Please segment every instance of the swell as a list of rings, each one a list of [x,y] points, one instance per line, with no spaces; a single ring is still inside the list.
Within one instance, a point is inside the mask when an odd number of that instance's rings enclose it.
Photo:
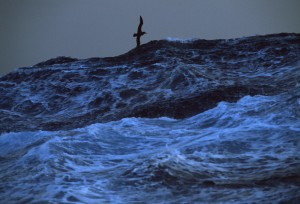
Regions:
[[[98,122],[105,122],[117,120],[128,117],[157,117],[166,116],[176,118],[186,118],[215,107],[219,102],[224,101],[234,102],[246,95],[274,95],[288,91],[299,83],[300,34],[273,34],[275,35],[257,36],[225,40],[197,40],[186,42],[176,42],[164,40],[151,42],[117,57],[103,58],[93,58],[81,60],[67,57],[60,57],[39,63],[35,66],[22,68],[5,76],[0,79],[0,132],[22,131],[29,130],[63,130],[81,127]]]

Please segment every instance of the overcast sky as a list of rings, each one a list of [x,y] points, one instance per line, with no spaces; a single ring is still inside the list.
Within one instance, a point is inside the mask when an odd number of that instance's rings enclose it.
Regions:
[[[143,15],[144,23],[143,30],[149,33],[142,37],[142,44],[154,40],[164,39],[168,37],[184,38],[219,39],[238,38],[236,37],[285,32],[300,33],[300,0],[0,0],[0,76],[9,72],[18,67],[30,66],[42,61],[59,56],[67,56],[79,58],[117,56],[124,53],[135,47],[135,41],[132,35],[136,32],[139,21],[139,15]]]

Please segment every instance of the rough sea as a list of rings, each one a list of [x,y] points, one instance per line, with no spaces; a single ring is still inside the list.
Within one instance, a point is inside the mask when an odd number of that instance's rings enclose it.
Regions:
[[[206,41],[202,40],[180,41],[171,39],[151,42],[116,58],[93,58],[84,60],[62,57],[43,62],[31,67],[21,68],[14,72],[0,78],[0,203],[269,203],[300,203],[300,34],[279,34],[227,40]]]

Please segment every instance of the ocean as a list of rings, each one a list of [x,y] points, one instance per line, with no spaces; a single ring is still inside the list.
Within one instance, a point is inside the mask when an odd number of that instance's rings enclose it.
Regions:
[[[71,58],[61,57],[40,63],[32,67],[25,67],[0,78],[0,193],[1,203],[298,203],[300,198],[300,34],[279,34],[226,40],[207,41],[203,40],[180,41],[171,39],[151,42],[120,56],[112,58],[94,58],[82,60]]]

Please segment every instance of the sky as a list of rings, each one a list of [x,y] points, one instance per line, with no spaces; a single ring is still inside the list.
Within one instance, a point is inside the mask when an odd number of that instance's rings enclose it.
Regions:
[[[137,29],[139,22],[139,16],[142,15],[144,21],[143,30],[149,34],[142,36],[141,44],[154,40],[160,40],[170,37],[187,39],[191,38],[206,39],[225,39],[285,32],[300,33],[300,0],[295,0],[0,0],[0,77],[20,67],[31,66],[45,60],[59,56],[68,56],[82,59],[93,57],[105,57],[116,56],[127,52],[135,47],[135,40],[132,35]]]

